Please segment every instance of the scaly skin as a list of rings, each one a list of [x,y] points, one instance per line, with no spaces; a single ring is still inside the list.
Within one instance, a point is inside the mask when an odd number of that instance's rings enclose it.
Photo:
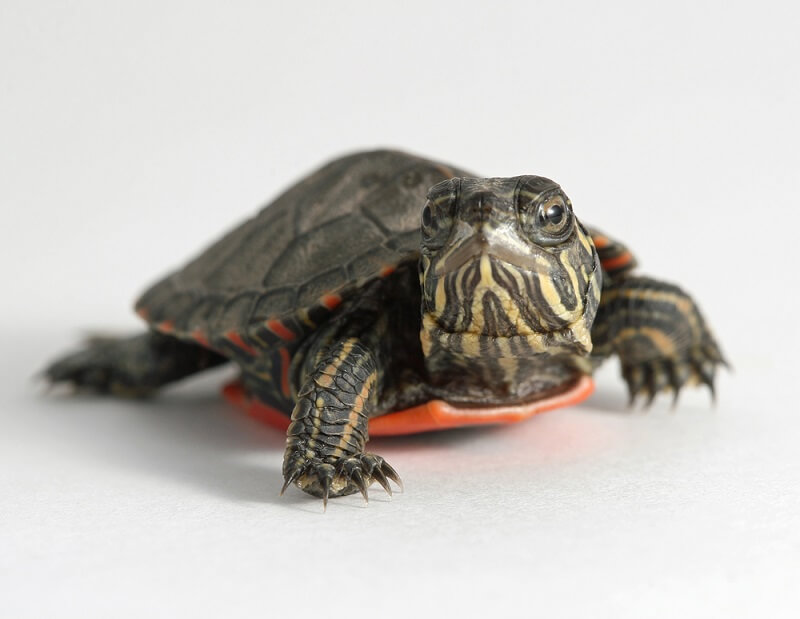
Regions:
[[[357,337],[350,337],[340,340],[326,351],[297,394],[298,399],[291,416],[292,422],[287,432],[287,444],[283,469],[285,481],[283,489],[295,482],[303,490],[322,499],[326,505],[328,498],[360,491],[366,500],[368,487],[373,480],[377,481],[391,494],[387,477],[399,483],[399,478],[393,468],[381,458],[364,451],[368,435],[368,419],[374,411],[379,387],[379,374],[375,357]]]
[[[379,407],[387,369],[393,365],[388,361],[402,344],[398,339],[399,332],[390,333],[388,329],[393,303],[386,304],[387,296],[400,293],[410,278],[400,272],[390,293],[385,282],[377,282],[365,289],[363,296],[346,305],[338,318],[319,330],[296,355],[292,380],[296,387],[296,403],[292,411],[283,466],[284,482],[282,492],[293,483],[306,492],[321,498],[326,506],[328,498],[360,492],[367,499],[367,489],[375,480],[391,495],[390,479],[401,485],[400,478],[392,467],[379,456],[366,452],[369,418],[383,411]]]
[[[151,395],[162,386],[203,370],[228,362],[227,358],[199,345],[150,331],[142,334],[127,338],[94,338],[88,341],[84,349],[62,358],[48,366],[44,373],[46,379],[52,383],[70,383],[80,390],[111,394],[120,397],[145,397]]]
[[[673,404],[685,385],[699,382],[706,385],[714,398],[714,378],[717,365],[727,365],[715,340],[694,301],[678,287],[647,277],[625,275],[604,287],[592,335],[594,344],[593,357],[598,363],[614,353],[620,357],[622,375],[628,387],[631,405],[639,395],[644,397],[647,407],[659,392],[673,392]]]

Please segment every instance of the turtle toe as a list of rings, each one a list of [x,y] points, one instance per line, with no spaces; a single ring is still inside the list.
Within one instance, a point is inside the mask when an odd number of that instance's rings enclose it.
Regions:
[[[344,457],[333,463],[316,458],[303,462],[299,461],[286,467],[284,475],[285,481],[281,494],[290,485],[294,484],[308,494],[323,499],[324,505],[331,498],[350,495],[359,492],[368,502],[368,487],[376,482],[391,496],[393,492],[390,481],[395,483],[402,491],[403,486],[398,473],[382,457],[367,452],[355,455]]]
[[[660,358],[639,363],[624,365],[622,369],[623,377],[628,387],[629,397],[629,405],[633,405],[640,397],[644,399],[644,407],[648,408],[658,394],[671,392],[673,396],[673,407],[677,402],[681,391],[685,386],[703,384],[709,389],[713,401],[715,397],[715,379],[718,366],[729,366],[716,347],[701,346],[690,350],[686,356],[671,358]]]
[[[44,377],[50,384],[69,384],[78,389],[94,391],[100,393],[105,393],[111,391],[111,370],[110,365],[97,356],[93,350],[89,348],[63,357],[49,365],[43,372]]]

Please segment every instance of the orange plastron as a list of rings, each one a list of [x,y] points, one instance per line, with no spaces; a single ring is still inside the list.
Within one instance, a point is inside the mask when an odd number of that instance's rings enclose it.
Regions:
[[[586,399],[594,391],[594,384],[591,377],[584,375],[566,392],[529,403],[488,407],[457,407],[441,400],[432,400],[424,404],[369,419],[369,436],[385,436],[411,434],[467,426],[515,423],[526,419],[540,413],[578,403]],[[235,381],[227,385],[223,391],[226,399],[244,410],[251,416],[285,432],[291,420],[288,415],[247,396],[239,382]]]

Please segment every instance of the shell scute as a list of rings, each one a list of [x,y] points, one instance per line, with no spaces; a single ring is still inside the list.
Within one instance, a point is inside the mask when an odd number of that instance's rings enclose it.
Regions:
[[[241,331],[241,326],[248,323],[261,296],[258,292],[248,291],[226,299],[220,303],[221,309],[215,316],[212,326],[213,331],[218,332],[226,332]]]
[[[274,316],[274,308],[279,307],[290,307],[294,306],[297,295],[296,289],[288,288],[279,288],[270,290],[259,296],[254,309],[247,321],[248,324],[253,323],[262,322]]]
[[[162,323],[174,324],[174,334],[191,339],[191,333],[203,333],[211,340],[233,333],[266,337],[268,347],[284,341],[267,327],[267,320],[277,320],[300,337],[323,322],[340,303],[371,279],[388,272],[402,262],[416,259],[419,248],[419,214],[429,187],[444,179],[468,173],[402,152],[383,150],[359,153],[334,160],[293,185],[252,218],[230,231],[188,264],[148,289],[136,304],[137,311],[154,327]]]
[[[342,286],[350,281],[346,269],[342,267],[336,267],[313,277],[303,284],[298,287],[298,296],[305,299],[321,299],[324,295],[338,292]],[[336,282],[341,285],[335,286]]]

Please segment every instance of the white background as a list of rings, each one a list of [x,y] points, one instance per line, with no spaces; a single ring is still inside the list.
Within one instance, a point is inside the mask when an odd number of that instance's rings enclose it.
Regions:
[[[800,611],[796,582],[800,567],[800,415],[796,413],[798,215],[798,15],[791,2],[546,3],[344,2],[36,2],[5,0],[0,5],[0,298],[0,615],[5,617],[198,616],[312,616],[795,617]],[[344,151],[373,146],[398,146],[489,175],[543,174],[561,182],[581,217],[632,245],[645,272],[679,282],[696,295],[736,371],[720,375],[716,410],[702,391],[687,392],[674,416],[662,401],[648,414],[626,411],[623,387],[613,363],[599,374],[597,394],[585,404],[513,427],[373,442],[406,481],[406,492],[390,500],[374,489],[368,508],[354,497],[333,501],[323,517],[319,503],[294,490],[278,499],[283,438],[227,406],[216,394],[226,372],[182,385],[149,404],[43,395],[30,376],[89,330],[132,331],[141,327],[129,309],[137,293],[311,168]]]

